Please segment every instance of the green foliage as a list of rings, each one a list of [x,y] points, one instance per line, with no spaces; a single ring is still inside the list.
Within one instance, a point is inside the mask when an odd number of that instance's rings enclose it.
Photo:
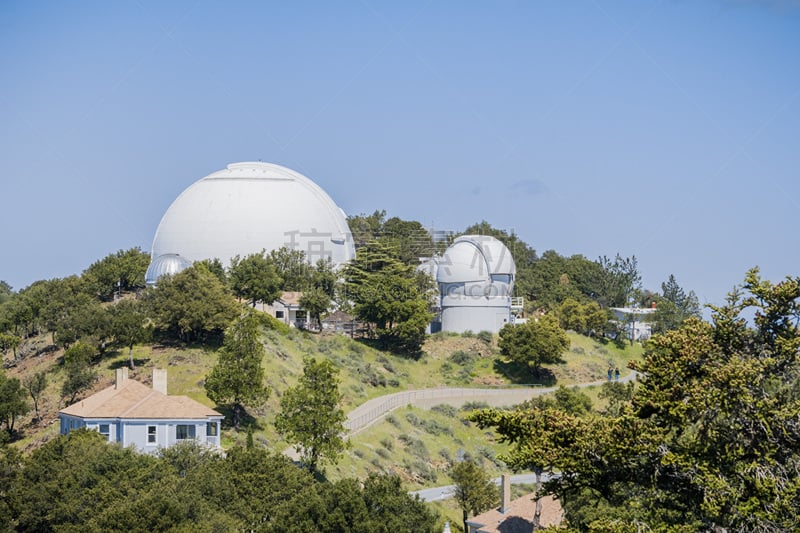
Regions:
[[[19,336],[11,334],[4,333],[0,333],[0,354],[5,354],[8,350],[12,350],[14,354],[14,359],[17,359],[16,350],[21,344],[22,340]]]
[[[407,353],[417,353],[424,341],[426,328],[432,318],[429,308],[432,288],[432,283],[429,277],[404,264],[398,257],[398,248],[381,241],[372,241],[358,250],[355,258],[345,266],[343,274],[348,295],[354,304],[354,311],[358,318],[375,325],[375,330],[384,347]]]
[[[538,396],[521,404],[520,408],[525,409],[554,409],[559,410],[573,416],[583,416],[592,412],[592,401],[590,397],[584,393],[577,387],[568,388],[561,385],[552,395],[544,396]],[[623,384],[616,383],[618,386]]]
[[[534,370],[544,363],[555,363],[561,361],[561,356],[569,347],[570,342],[566,334],[559,326],[556,318],[549,314],[541,317],[537,320],[529,320],[526,324],[516,325],[508,324],[501,328],[499,346],[502,354],[519,364],[526,365]]]
[[[339,455],[344,451],[348,444],[344,439],[344,424],[346,416],[340,406],[342,397],[338,389],[338,370],[327,360],[317,361],[307,356],[304,360],[303,374],[297,385],[285,391],[280,402],[281,410],[276,417],[275,427],[290,443],[294,444],[309,471],[315,472],[322,461],[336,462]]]
[[[604,307],[623,307],[636,300],[641,289],[641,276],[638,270],[638,262],[635,256],[624,258],[617,253],[613,261],[605,256],[599,257],[598,262],[603,270],[597,301]]]
[[[687,294],[677,283],[673,274],[671,274],[667,282],[661,283],[662,295],[656,297],[657,309],[655,316],[655,331],[660,332],[665,332],[679,327],[682,322],[688,318],[693,317],[700,318],[701,314],[698,299],[693,290]]]
[[[518,290],[539,309],[553,309],[569,298],[580,301],[598,298],[604,274],[602,267],[596,262],[591,261],[580,255],[565,257],[552,250],[548,250],[524,272],[520,273],[518,267],[518,279],[522,282]]]
[[[26,392],[17,378],[9,378],[6,374],[4,370],[0,369],[0,421],[4,424],[9,434],[13,434],[16,418],[28,412],[29,406],[25,400]]]
[[[92,264],[83,272],[82,277],[85,281],[90,292],[103,299],[110,299],[116,292],[129,291],[145,287],[145,274],[150,262],[150,255],[136,247],[128,250],[120,250]]]
[[[605,416],[575,417],[560,410],[482,411],[471,417],[483,427],[493,427],[513,448],[504,459],[515,467],[544,467],[560,469],[562,475],[547,487],[564,503],[571,526],[581,530],[626,531],[636,527],[659,531],[795,531],[800,520],[800,482],[796,470],[800,464],[800,426],[800,408],[798,351],[800,342],[797,319],[800,314],[800,278],[787,278],[778,284],[762,281],[755,268],[746,274],[743,293],[733,292],[724,306],[713,307],[712,324],[690,317],[677,329],[651,338],[642,363],[635,365],[642,375],[641,385],[635,389],[612,383],[602,389],[611,406]],[[752,329],[741,315],[746,312],[754,316]]]
[[[283,282],[272,260],[263,252],[251,254],[242,259],[237,255],[231,259],[229,274],[231,288],[237,297],[250,301],[251,305],[255,306],[258,301],[270,304],[280,296]]]
[[[167,333],[171,333],[183,340],[204,340],[210,335],[223,331],[239,313],[240,308],[216,276],[201,266],[195,265],[173,276],[165,276],[159,279],[158,286],[149,290],[146,299],[151,317],[157,328]]]
[[[561,328],[565,330],[572,330],[578,333],[589,336],[602,336],[606,329],[610,318],[607,310],[602,310],[597,302],[592,301],[582,304],[578,301],[572,298],[568,298],[557,308],[557,314]]]
[[[456,464],[450,469],[449,474],[455,484],[454,497],[463,513],[464,531],[468,530],[466,524],[469,514],[477,515],[493,507],[499,501],[497,488],[492,482],[489,474],[473,461],[465,460]]]
[[[311,320],[317,324],[317,326],[321,331],[322,325],[321,320],[321,316],[328,311],[332,302],[331,297],[323,290],[319,288],[313,287],[303,293],[299,301],[300,306],[310,314]]]
[[[244,405],[259,406],[265,402],[269,395],[269,390],[264,383],[264,370],[261,364],[266,352],[260,338],[260,322],[256,311],[248,310],[227,329],[217,363],[206,377],[204,388],[209,398],[218,404],[233,404],[234,425],[238,430]]]
[[[41,395],[44,391],[47,384],[47,380],[45,372],[40,371],[28,376],[23,379],[22,383],[25,389],[31,397],[34,403],[34,407],[36,418],[39,419],[39,409],[38,402]]]
[[[282,248],[270,251],[267,258],[274,268],[278,276],[281,280],[280,285],[280,290],[285,291],[305,291],[309,286],[312,276],[312,268],[309,264],[304,252],[300,250],[294,250],[283,246]]]
[[[109,310],[110,318],[110,332],[118,343],[128,348],[130,368],[134,370],[133,347],[136,344],[145,342],[152,337],[152,325],[146,315],[146,310],[143,303],[137,300],[121,300]]]
[[[64,368],[66,375],[65,380],[62,386],[62,396],[67,399],[67,404],[73,403],[77,395],[91,387],[97,377],[96,370],[91,366],[91,362],[96,353],[95,349],[91,346],[85,343],[78,341],[66,350],[64,356]]]
[[[348,224],[351,230],[357,249],[377,240],[396,248],[398,259],[407,265],[416,266],[420,257],[432,257],[436,247],[428,230],[419,221],[407,221],[394,216],[386,221],[386,211],[376,211],[370,215],[362,215],[348,217]]]

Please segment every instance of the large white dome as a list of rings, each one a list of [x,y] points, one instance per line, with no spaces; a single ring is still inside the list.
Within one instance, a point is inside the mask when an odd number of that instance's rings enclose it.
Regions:
[[[166,254],[176,254],[188,261],[219,258],[226,267],[232,257],[273,250],[283,247],[303,251],[310,262],[330,257],[337,266],[354,257],[353,243],[344,213],[322,189],[308,178],[290,169],[277,165],[259,162],[233,163],[199,180],[187,188],[170,206],[160,222],[153,241],[151,257],[153,261]]]

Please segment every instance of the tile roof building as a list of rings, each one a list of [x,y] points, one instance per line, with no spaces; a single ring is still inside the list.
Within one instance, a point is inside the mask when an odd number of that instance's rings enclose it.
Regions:
[[[533,494],[528,494],[512,501],[510,497],[510,476],[504,475],[501,482],[502,500],[499,508],[492,509],[474,517],[467,521],[468,533],[531,533],[533,529],[533,519],[535,511],[536,501]],[[563,517],[563,511],[559,502],[551,496],[545,496],[541,498],[542,508],[540,516],[540,527],[546,527],[560,524]]]
[[[59,411],[60,427],[61,434],[67,434],[74,429],[86,428],[98,431],[111,442],[118,442],[125,446],[135,446],[140,452],[155,453],[160,448],[168,447],[185,440],[194,440],[211,447],[220,448],[220,429],[224,415],[186,396],[167,396],[167,381],[166,370],[153,369],[153,388],[128,378],[128,368],[121,368],[116,370],[116,379],[114,385]]]

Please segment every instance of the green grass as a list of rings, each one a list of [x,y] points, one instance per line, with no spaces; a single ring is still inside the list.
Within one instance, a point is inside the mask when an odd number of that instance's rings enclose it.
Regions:
[[[371,398],[400,391],[446,386],[465,387],[497,386],[537,382],[526,368],[516,368],[504,362],[497,349],[497,336],[489,343],[478,338],[453,335],[434,335],[425,343],[423,356],[416,360],[379,351],[365,343],[338,335],[321,335],[295,330],[278,331],[273,329],[265,332],[266,355],[263,362],[267,381],[272,393],[264,406],[248,409],[256,443],[281,451],[289,445],[274,431],[274,419],[283,391],[295,384],[302,371],[304,356],[330,359],[340,370],[340,390],[343,395],[343,408],[347,412]],[[204,394],[204,377],[217,361],[216,349],[201,346],[165,345],[135,346],[133,355],[137,365],[130,377],[149,384],[153,367],[166,368],[168,372],[168,390],[170,394],[188,396],[206,405],[215,406]],[[603,344],[569,332],[571,350],[564,355],[564,363],[546,366],[558,384],[568,385],[604,379],[610,362],[626,373],[626,360],[641,357],[640,345],[619,349],[612,343]],[[41,401],[42,423],[30,425],[33,414],[22,418],[18,427],[23,428],[23,439],[17,443],[23,450],[57,434],[57,412],[60,407],[60,387],[63,380],[63,370],[59,363],[60,351],[40,357],[27,358],[20,367],[9,370],[10,375],[18,377],[43,369],[48,372],[49,385]],[[354,437],[353,442],[367,459],[350,456],[339,468],[362,475],[376,468],[373,462],[383,459],[374,449],[382,438],[403,433],[414,435],[420,428],[396,429],[383,422]],[[96,366],[99,378],[93,392],[113,384],[115,369],[128,364],[128,350],[118,350],[107,352]],[[455,454],[461,445],[453,447],[453,436],[419,435],[434,457],[444,448]],[[479,441],[486,447],[487,438],[478,434],[461,434],[464,426],[446,417],[439,419],[429,413],[438,423],[451,425],[458,439],[468,445]],[[245,444],[246,425],[239,432],[227,427],[222,434],[223,445]],[[402,445],[391,450],[392,456],[402,450]],[[431,468],[439,470],[439,464],[431,459]]]

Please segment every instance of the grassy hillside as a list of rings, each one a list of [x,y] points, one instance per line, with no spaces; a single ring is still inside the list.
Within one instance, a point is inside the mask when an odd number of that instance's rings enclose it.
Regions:
[[[252,425],[256,443],[281,451],[288,446],[274,430],[274,419],[282,392],[294,384],[301,373],[304,356],[330,359],[339,369],[344,408],[347,412],[370,398],[399,391],[446,386],[494,386],[537,382],[527,370],[504,361],[498,354],[495,339],[439,334],[429,338],[424,347],[425,355],[416,361],[376,350],[367,343],[336,335],[321,335],[295,330],[285,332],[267,330],[264,337],[267,353],[263,363],[272,393],[267,403],[259,409],[250,409],[248,423]],[[503,465],[494,458],[503,450],[490,435],[463,421],[463,411],[444,406],[431,410],[400,408],[380,422],[353,436],[351,448],[339,464],[328,468],[328,476],[333,479],[348,476],[362,477],[371,471],[393,472],[401,476],[411,489],[450,483],[445,472],[452,459],[465,454],[480,459],[486,468],[499,475]],[[167,368],[169,393],[189,396],[207,405],[214,406],[204,393],[204,377],[216,360],[216,350],[208,347],[157,344],[134,347],[134,358],[138,366],[130,377],[150,384],[152,367]],[[548,366],[544,376],[558,384],[568,385],[605,379],[609,364],[618,366],[626,374],[625,361],[641,356],[641,346],[620,348],[570,333],[571,349],[564,356],[564,363]],[[53,350],[24,360],[7,371],[11,377],[23,377],[38,371],[47,371],[48,387],[40,402],[41,422],[32,423],[33,413],[19,421],[24,437],[17,444],[27,450],[56,435],[58,431],[57,412],[60,407],[60,390],[64,377],[60,362],[61,352]],[[127,350],[107,353],[97,365],[99,376],[93,392],[113,384],[114,369],[127,364]],[[227,429],[223,433],[223,446],[244,443],[246,433]]]

